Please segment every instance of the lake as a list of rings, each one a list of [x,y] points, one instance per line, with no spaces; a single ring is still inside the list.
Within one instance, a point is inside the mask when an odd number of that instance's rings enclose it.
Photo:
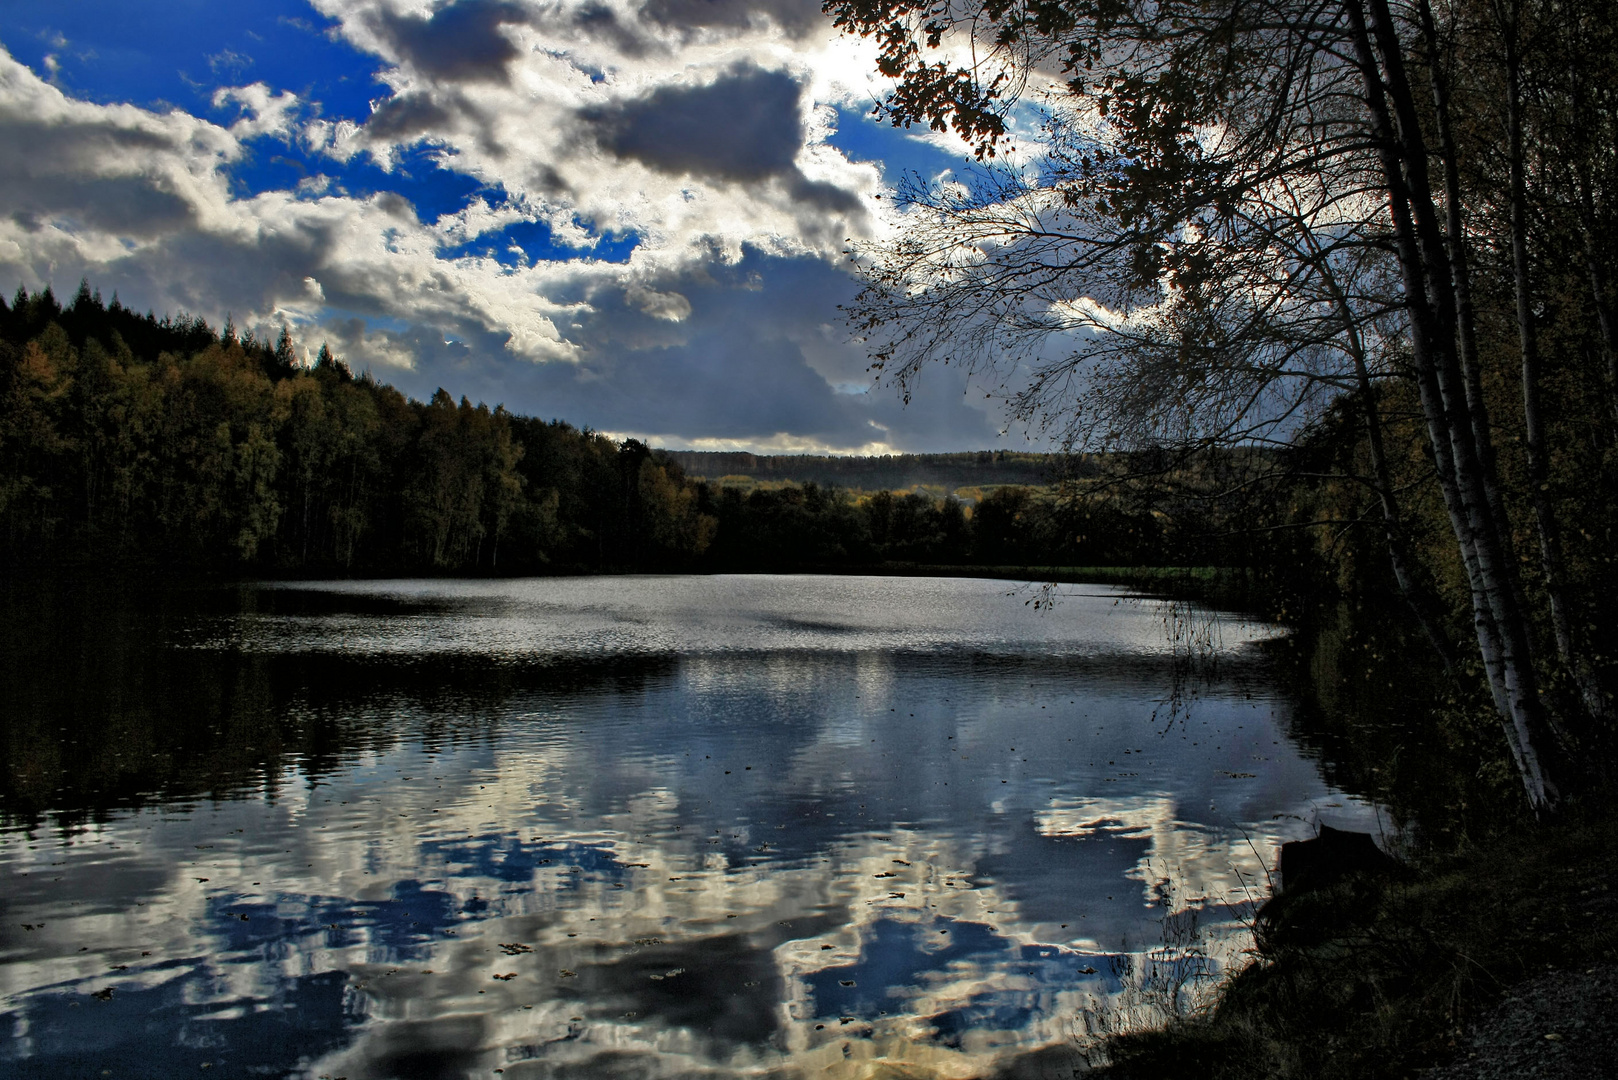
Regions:
[[[0,1073],[10,1076],[369,1078],[984,1075],[1063,1060],[1089,1009],[1144,1009],[1166,969],[1191,997],[1240,954],[1246,901],[1263,897],[1278,843],[1311,834],[1315,822],[1376,831],[1376,809],[1331,787],[1289,734],[1293,707],[1263,655],[1277,627],[1099,586],[1073,586],[1048,610],[1014,582],[961,578],[696,576],[267,584],[226,588],[34,590],[8,600],[0,816]]]

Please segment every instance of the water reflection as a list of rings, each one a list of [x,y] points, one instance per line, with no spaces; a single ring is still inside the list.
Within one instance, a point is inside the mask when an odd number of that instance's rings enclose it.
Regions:
[[[1090,995],[1118,989],[1115,956],[1156,942],[1166,910],[1200,907],[1228,947],[1238,941],[1229,919],[1278,843],[1316,817],[1362,828],[1370,810],[1329,789],[1283,734],[1287,710],[1246,647],[1269,628],[1224,624],[1225,677],[1183,714],[1164,709],[1173,674],[1159,607],[1099,590],[1037,617],[1000,582],[813,578],[636,579],[602,581],[354,584],[250,590],[114,620],[108,643],[83,626],[65,673],[50,668],[59,629],[13,643],[33,665],[8,675],[3,798],[0,1005],[11,1035],[0,1055],[10,1075],[178,1075],[208,1064],[215,1076],[449,1077],[756,1073],[866,1075],[880,1063],[980,1075],[1010,1055],[1064,1040]]]

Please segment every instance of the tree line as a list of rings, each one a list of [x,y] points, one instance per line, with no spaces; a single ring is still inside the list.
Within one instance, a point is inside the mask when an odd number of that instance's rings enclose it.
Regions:
[[[911,492],[857,492],[812,482],[746,491],[688,477],[674,456],[642,444],[453,398],[442,389],[420,403],[366,373],[356,374],[324,347],[310,365],[299,362],[286,331],[274,343],[190,318],[157,318],[102,299],[85,283],[65,306],[47,288],[0,303],[0,544],[9,563],[138,563],[189,571],[312,574],[848,569],[897,562],[948,566],[1167,565],[1253,562],[1251,544],[1218,538],[1231,508],[1130,483],[1120,458],[1112,486],[1095,460],[1088,463],[1092,493],[1050,485],[1001,485],[973,504]]]
[[[436,393],[426,402],[414,401],[366,373],[356,375],[324,346],[312,364],[300,364],[285,330],[273,344],[192,318],[156,318],[101,299],[85,284],[64,308],[48,289],[0,305],[0,536],[11,561],[145,561],[183,569],[363,573],[401,571],[514,572],[551,566],[640,567],[680,564],[706,550],[714,524],[696,509],[696,492],[645,447]]]

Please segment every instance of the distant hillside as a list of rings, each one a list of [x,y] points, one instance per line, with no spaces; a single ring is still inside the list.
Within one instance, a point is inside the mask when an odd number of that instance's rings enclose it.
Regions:
[[[747,476],[758,482],[781,481],[827,485],[868,490],[903,490],[920,484],[948,488],[1006,485],[1037,485],[1055,482],[1062,475],[1063,459],[1057,455],[993,451],[940,454],[885,455],[878,457],[847,457],[796,455],[763,456],[739,452],[665,451],[691,477],[714,481],[727,476]]]

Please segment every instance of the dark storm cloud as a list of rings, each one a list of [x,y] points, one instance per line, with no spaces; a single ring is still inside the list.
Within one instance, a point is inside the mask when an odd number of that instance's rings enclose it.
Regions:
[[[628,296],[603,285],[589,296],[592,309],[567,336],[585,347],[581,363],[532,365],[488,361],[503,352],[501,339],[492,334],[467,340],[472,349],[450,377],[443,368],[424,362],[414,372],[385,375],[415,395],[430,394],[439,381],[456,393],[592,428],[676,440],[711,438],[761,442],[783,435],[848,450],[879,441],[907,450],[944,450],[997,445],[997,425],[979,394],[967,399],[960,374],[940,368],[919,389],[908,408],[891,389],[847,393],[870,382],[865,354],[845,340],[843,328],[826,324],[856,287],[840,269],[814,258],[777,259],[753,253],[734,266],[710,266],[658,279],[647,286],[689,298],[692,313],[677,325],[646,315]]]
[[[610,406],[620,429],[693,437],[764,438],[782,432],[839,441],[870,442],[871,433],[858,430],[863,425],[844,414],[824,380],[808,366],[797,343],[734,327],[706,327],[686,345],[665,350],[645,350],[614,361],[619,373],[601,403]]]
[[[219,236],[198,231],[181,232],[138,256],[119,260],[101,270],[83,271],[105,290],[118,290],[131,304],[165,312],[189,311],[216,320],[224,313],[264,310],[273,296],[295,296],[304,292],[304,278],[324,271],[324,256],[339,242],[328,224],[305,224],[277,235],[261,235],[248,239]]]
[[[735,267],[711,267],[711,279],[659,282],[659,288],[683,293],[693,310],[681,327],[688,335],[675,349],[645,349],[627,358],[636,365],[633,377],[645,380],[646,405],[637,407],[636,423],[619,422],[616,427],[690,438],[767,439],[782,432],[844,449],[882,440],[904,449],[933,450],[996,445],[998,421],[965,395],[960,373],[938,368],[919,384],[908,408],[891,387],[853,393],[845,390],[871,386],[864,349],[848,341],[837,307],[851,299],[857,285],[838,267],[813,258],[781,259],[751,254]],[[688,402],[697,418],[690,421],[673,408],[657,409],[661,397]],[[689,384],[674,385],[683,371]]]
[[[441,137],[445,131],[458,130],[487,154],[498,157],[508,152],[496,135],[494,116],[457,87],[434,92],[409,92],[385,99],[376,105],[363,130],[369,144],[380,149],[397,146],[407,146],[423,138]]]
[[[642,97],[582,111],[580,116],[595,128],[595,138],[604,149],[622,158],[633,159],[667,174],[703,176],[736,182],[754,182],[795,172],[794,159],[805,137],[800,109],[802,86],[788,74],[742,64],[711,83],[699,86],[670,85],[661,87]]]
[[[414,68],[440,79],[458,81],[507,81],[506,65],[520,53],[503,30],[504,25],[527,22],[529,14],[518,5],[500,0],[462,0],[437,10],[427,18],[399,15],[385,9],[378,16],[377,30]]]
[[[829,22],[820,10],[820,0],[648,0],[626,18],[600,0],[592,0],[570,13],[555,9],[540,15],[539,19],[555,19],[555,26],[582,33],[595,41],[613,46],[625,58],[638,59],[651,55],[671,55],[681,44],[701,36],[740,37],[772,28],[792,38],[803,38],[817,29],[825,30]]]
[[[609,43],[625,56],[631,58],[640,58],[657,49],[657,43],[637,28],[625,24],[611,8],[602,3],[594,2],[585,5],[574,13],[571,20],[573,26],[595,41]]]
[[[40,219],[64,218],[81,227],[92,227],[127,236],[152,236],[192,224],[196,213],[188,201],[166,188],[163,179],[139,170],[110,168],[133,158],[184,151],[180,141],[164,133],[122,127],[109,123],[51,124],[15,116],[0,117],[0,208],[25,228],[33,228]]]
[[[767,3],[756,0],[648,0],[640,8],[640,16],[647,21],[675,31],[694,29],[717,29],[746,30],[761,18],[773,23],[793,36],[802,36],[817,28],[824,28],[828,21],[822,12],[820,0],[771,0]]]
[[[14,182],[16,178],[0,168],[0,204],[6,207],[12,220],[33,232],[44,219],[55,219],[79,227],[93,227],[126,237],[152,236],[193,224],[194,212],[190,204],[178,196],[160,189],[144,178],[59,178],[46,185]]]
[[[996,445],[996,426],[985,413],[967,407],[949,372],[942,371],[905,406],[890,389],[856,394],[839,392],[811,367],[799,342],[761,330],[739,328],[734,309],[705,310],[699,301],[698,332],[679,345],[638,350],[589,362],[587,381],[550,386],[543,396],[563,414],[608,430],[649,434],[656,439],[722,439],[763,442],[784,435],[834,448],[855,449],[875,441],[910,450],[933,450]],[[791,297],[774,296],[778,311],[791,306]],[[546,380],[563,374],[560,364],[545,369]]]
[[[582,110],[578,114],[599,146],[622,159],[637,161],[667,175],[749,185],[779,181],[789,197],[803,208],[799,215],[799,234],[816,242],[841,244],[852,231],[863,232],[869,213],[858,194],[805,176],[794,162],[807,136],[801,107],[805,87],[790,74],[745,63],[733,67],[712,82],[700,85],[664,85],[636,98]]]
[[[859,195],[824,181],[813,181],[799,174],[794,179],[791,189],[793,199],[824,211],[851,215],[864,216],[866,210]]]
[[[78,173],[95,169],[101,161],[135,152],[178,152],[184,149],[181,141],[165,133],[101,122],[50,123],[12,115],[0,118],[0,150],[4,150],[6,172],[14,174]]]
[[[428,94],[408,93],[387,99],[377,106],[366,124],[366,130],[373,139],[406,143],[423,134],[448,126],[454,115],[441,104],[433,100]]]

